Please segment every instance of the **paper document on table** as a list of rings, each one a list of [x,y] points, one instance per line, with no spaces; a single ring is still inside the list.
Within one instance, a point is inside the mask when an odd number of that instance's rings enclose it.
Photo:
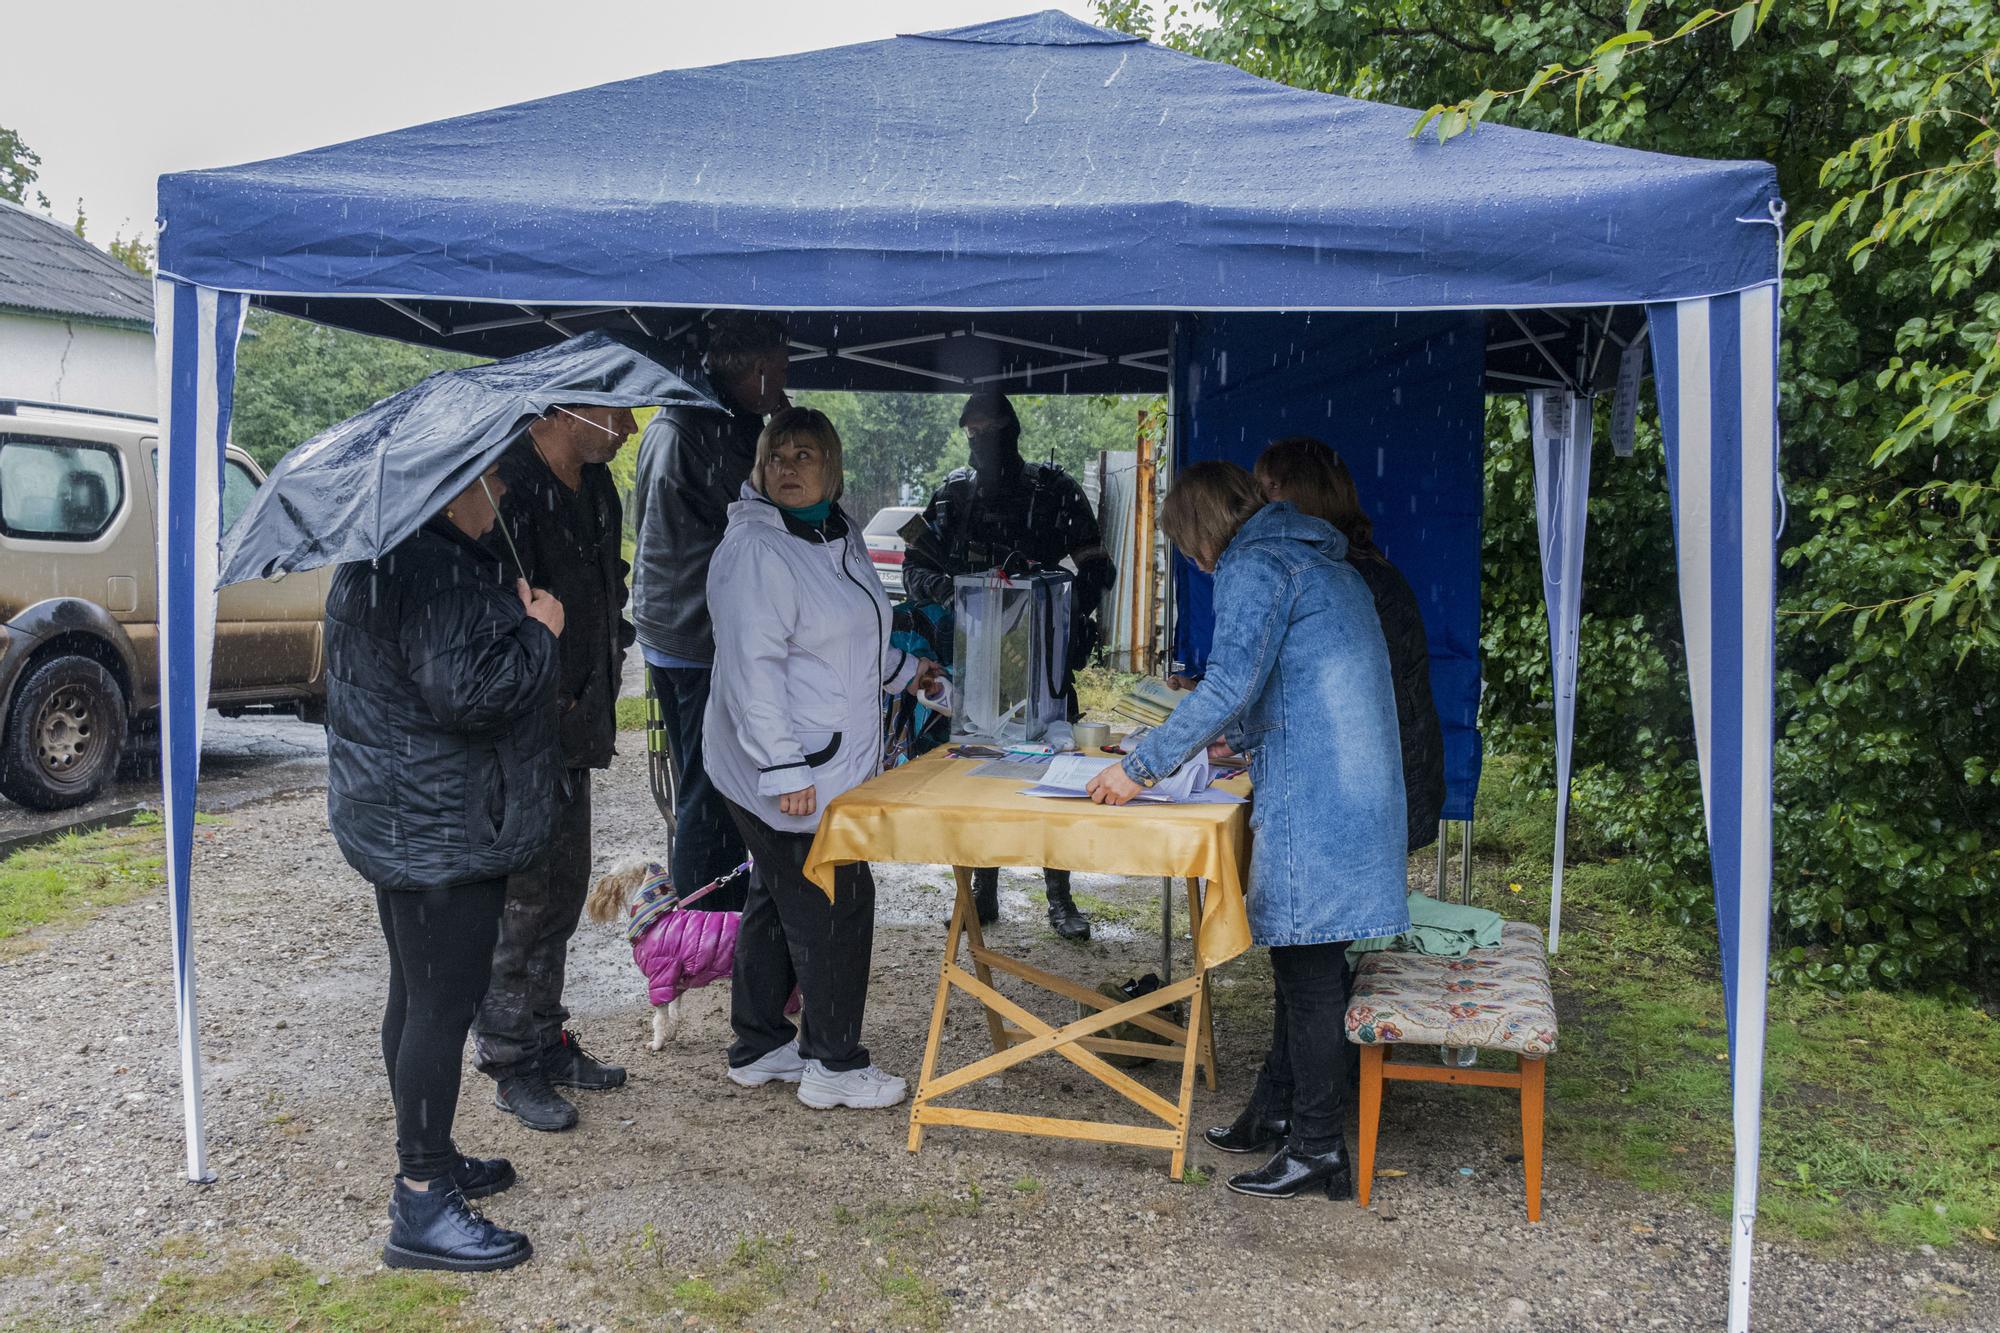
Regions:
[[[1150,788],[1133,797],[1135,802],[1158,803],[1238,803],[1244,798],[1210,787],[1217,774],[1204,755],[1198,755]],[[1060,799],[1088,798],[1088,783],[1101,771],[1120,761],[1114,758],[1072,754],[1055,757],[1041,782],[1023,789],[1023,794]]]

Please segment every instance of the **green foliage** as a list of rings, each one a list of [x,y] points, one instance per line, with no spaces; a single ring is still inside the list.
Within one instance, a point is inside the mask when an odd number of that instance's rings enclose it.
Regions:
[[[798,404],[825,411],[841,434],[849,509],[865,521],[880,508],[900,503],[907,493],[920,505],[950,471],[965,464],[968,450],[956,423],[965,399],[961,394],[802,392],[793,396]],[[1013,396],[1011,400],[1022,423],[1022,454],[1031,461],[1052,459],[1080,481],[1100,451],[1134,448],[1141,400],[1119,396]]]
[[[332,425],[435,372],[476,363],[473,358],[343,331],[259,310],[250,311],[239,350],[232,433],[234,441],[267,469],[289,450]]]
[[[1797,225],[1787,243],[1780,410],[1788,523],[1782,539],[1778,639],[1774,968],[1837,986],[1989,984],[2000,946],[2000,759],[2000,560],[1992,542],[2000,476],[2000,296],[1992,277],[2000,233],[1994,130],[2000,15],[1988,0],[1874,0],[1722,6],[1632,3],[1617,10],[1564,1],[1496,6],[1477,0],[1212,0],[1198,24],[1175,6],[1156,19],[1141,0],[1104,4],[1106,19],[1283,82],[1424,108],[1459,133],[1490,113],[1521,126],[1679,155],[1770,160]],[[1578,700],[1576,808],[1642,867],[1654,909],[1688,923],[1709,918],[1709,878],[1675,586],[1663,573],[1672,535],[1658,432],[1643,422],[1637,458],[1600,461],[1593,478]],[[1551,779],[1546,645],[1524,424],[1517,403],[1495,403],[1488,421],[1483,721],[1491,745],[1531,758],[1538,781]]]
[[[20,205],[27,205],[28,192],[38,178],[41,159],[20,137],[16,131],[0,126],[0,199]],[[49,201],[38,190],[35,198],[40,207],[46,208]]]
[[[151,892],[164,883],[159,817],[143,814],[125,826],[62,834],[48,841],[15,852],[0,861],[0,942],[38,926],[64,921],[97,908],[116,905]]]
[[[212,1270],[171,1270],[163,1276],[151,1301],[125,1327],[139,1333],[154,1330],[198,1330],[207,1333],[260,1333],[307,1328],[335,1333],[409,1333],[473,1329],[483,1326],[459,1309],[469,1292],[463,1284],[436,1273],[378,1273],[355,1277],[314,1274],[294,1258],[238,1258]]]

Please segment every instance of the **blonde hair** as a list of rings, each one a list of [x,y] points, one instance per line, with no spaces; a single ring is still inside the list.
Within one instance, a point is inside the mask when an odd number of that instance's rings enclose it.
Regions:
[[[1265,498],[1250,474],[1235,463],[1214,460],[1196,463],[1178,475],[1161,508],[1160,524],[1172,543],[1198,564],[1213,566],[1243,524],[1266,504]]]
[[[752,472],[752,480],[758,492],[769,496],[765,472],[774,453],[796,442],[810,443],[820,450],[823,481],[830,481],[825,498],[837,500],[845,490],[841,440],[836,429],[824,413],[809,407],[789,407],[774,413],[759,435]]]
[[[1338,453],[1322,441],[1308,436],[1295,436],[1277,440],[1264,450],[1255,465],[1256,480],[1264,487],[1277,489],[1281,498],[1303,514],[1328,522],[1347,537],[1351,546],[1364,549],[1372,546],[1372,522],[1362,506],[1351,474]]]

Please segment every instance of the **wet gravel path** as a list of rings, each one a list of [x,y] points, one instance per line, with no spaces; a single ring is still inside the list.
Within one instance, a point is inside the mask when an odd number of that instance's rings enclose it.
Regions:
[[[1728,1238],[1720,1216],[1594,1177],[1560,1152],[1561,1103],[1549,1107],[1555,1143],[1542,1226],[1523,1220],[1511,1105],[1501,1093],[1399,1087],[1389,1101],[1380,1166],[1409,1174],[1381,1182],[1371,1211],[1309,1199],[1273,1206],[1228,1193],[1218,1176],[1244,1164],[1198,1147],[1189,1154],[1208,1182],[1169,1182],[1163,1153],[933,1129],[921,1155],[904,1151],[905,1113],[815,1113],[775,1087],[746,1093],[723,1080],[721,988],[699,1002],[681,1041],[653,1054],[641,983],[615,930],[586,924],[572,950],[571,1006],[592,1049],[633,1069],[628,1089],[583,1098],[583,1125],[565,1136],[537,1136],[491,1108],[485,1081],[468,1070],[457,1135],[466,1149],[512,1157],[522,1178],[489,1212],[535,1238],[539,1257],[519,1271],[469,1281],[468,1314],[508,1329],[655,1326],[1052,1328],[1711,1329],[1721,1324]],[[374,1269],[392,1163],[389,1104],[375,1044],[385,964],[371,901],[326,834],[322,798],[303,794],[248,807],[198,831],[196,931],[214,1185],[184,1184],[165,909],[137,903],[0,960],[0,1322],[99,1326],[137,1313],[161,1273],[286,1253],[325,1273]],[[1758,1330],[2000,1329],[2000,1263],[1971,1249],[1820,1256],[1769,1242],[1758,1249]],[[938,867],[883,868],[868,1038],[880,1065],[914,1077],[936,974],[948,875]],[[1122,915],[1085,948],[1058,942],[1040,922],[1038,877],[1010,876],[1000,941],[1045,966],[1092,981],[1127,977],[1157,964],[1158,884],[1079,875],[1079,886]],[[1269,982],[1254,956],[1224,970],[1217,985],[1222,1088],[1196,1092],[1198,1125],[1233,1114],[1254,1070]],[[599,867],[656,847],[658,824],[635,756],[599,783],[596,808]],[[1115,1109],[1059,1066],[1028,1065],[982,1103],[1061,1115]],[[975,1057],[985,1028],[962,1007],[948,1030],[947,1064]],[[745,1314],[687,1300],[696,1274]]]

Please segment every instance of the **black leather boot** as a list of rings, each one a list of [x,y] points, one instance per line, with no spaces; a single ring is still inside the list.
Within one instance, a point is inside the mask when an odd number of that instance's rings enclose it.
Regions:
[[[1349,1200],[1353,1198],[1352,1168],[1343,1139],[1332,1151],[1320,1154],[1306,1154],[1288,1145],[1282,1148],[1262,1167],[1230,1177],[1226,1185],[1234,1192],[1265,1198],[1290,1198],[1309,1190],[1322,1190],[1330,1200]]]
[[[515,1115],[529,1128],[551,1132],[567,1130],[576,1124],[578,1117],[575,1107],[554,1090],[544,1069],[536,1065],[524,1071],[500,1077],[496,1085],[494,1103],[497,1108]]]
[[[973,897],[977,918],[980,925],[991,925],[997,922],[1000,914],[998,894],[998,868],[982,868],[973,870]]]
[[[624,1067],[603,1063],[583,1049],[572,1031],[564,1028],[557,1042],[545,1050],[543,1064],[550,1083],[556,1087],[568,1087],[593,1091],[614,1089],[624,1085],[628,1077]]]
[[[1049,925],[1060,938],[1075,941],[1088,941],[1091,936],[1091,921],[1076,906],[1071,896],[1070,874],[1067,870],[1045,869],[1045,877]]]
[[[1205,1141],[1219,1150],[1232,1153],[1250,1153],[1270,1150],[1286,1142],[1290,1131],[1290,1119],[1269,1115],[1261,1099],[1254,1096],[1230,1125],[1212,1127],[1205,1131]]]
[[[526,1235],[498,1227],[469,1206],[460,1190],[447,1178],[431,1181],[429,1189],[417,1191],[398,1178],[390,1205],[390,1234],[382,1253],[383,1263],[389,1268],[461,1271],[489,1271],[514,1267],[532,1256],[532,1247]]]
[[[516,1182],[516,1173],[510,1162],[503,1158],[480,1159],[461,1155],[458,1162],[451,1170],[449,1179],[467,1200],[483,1198],[503,1192]]]

